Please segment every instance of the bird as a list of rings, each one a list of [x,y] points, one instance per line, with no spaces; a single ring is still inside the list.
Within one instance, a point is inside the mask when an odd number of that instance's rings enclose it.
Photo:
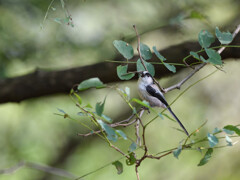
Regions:
[[[188,137],[189,135],[189,133],[188,132],[181,122],[174,113],[167,102],[163,94],[158,87],[154,82],[152,75],[147,71],[141,71],[140,73],[139,71],[138,88],[139,94],[141,98],[142,99],[147,101],[151,107],[160,107],[168,110],[174,118],[179,124],[186,134]]]

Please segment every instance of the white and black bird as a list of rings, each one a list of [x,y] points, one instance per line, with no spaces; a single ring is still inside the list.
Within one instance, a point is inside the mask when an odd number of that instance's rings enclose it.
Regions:
[[[186,134],[187,134],[188,137],[189,135],[187,131],[183,125],[177,117],[173,112],[169,106],[165,98],[162,93],[158,87],[154,82],[153,78],[149,72],[147,71],[142,71],[144,72],[140,72],[140,74],[138,82],[138,86],[139,94],[142,99],[148,101],[151,107],[158,107],[167,108],[168,110],[179,124]]]

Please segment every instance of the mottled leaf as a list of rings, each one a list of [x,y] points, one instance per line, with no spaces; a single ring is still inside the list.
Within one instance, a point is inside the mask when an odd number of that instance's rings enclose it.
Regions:
[[[209,142],[210,147],[213,147],[217,145],[218,143],[219,142],[217,137],[212,134],[208,133],[207,137]]]

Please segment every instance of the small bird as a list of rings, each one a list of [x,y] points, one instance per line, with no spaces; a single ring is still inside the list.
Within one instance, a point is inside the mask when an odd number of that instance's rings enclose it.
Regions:
[[[140,74],[138,82],[138,90],[141,98],[149,103],[151,107],[158,107],[167,108],[167,109],[172,115],[179,124],[186,134],[189,136],[189,134],[183,125],[177,117],[173,112],[169,106],[165,98],[162,93],[158,87],[154,82],[152,75],[147,71],[144,71],[139,73]]]

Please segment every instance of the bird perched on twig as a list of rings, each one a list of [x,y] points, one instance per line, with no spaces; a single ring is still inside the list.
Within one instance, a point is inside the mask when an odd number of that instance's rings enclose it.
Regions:
[[[173,112],[169,106],[165,98],[162,93],[158,87],[154,82],[153,78],[149,72],[148,71],[144,71],[139,73],[140,74],[138,82],[138,87],[139,93],[141,98],[145,100],[149,103],[151,107],[158,107],[167,108],[167,109],[172,115],[179,124],[186,134],[189,136],[189,134],[183,125],[177,117]]]

